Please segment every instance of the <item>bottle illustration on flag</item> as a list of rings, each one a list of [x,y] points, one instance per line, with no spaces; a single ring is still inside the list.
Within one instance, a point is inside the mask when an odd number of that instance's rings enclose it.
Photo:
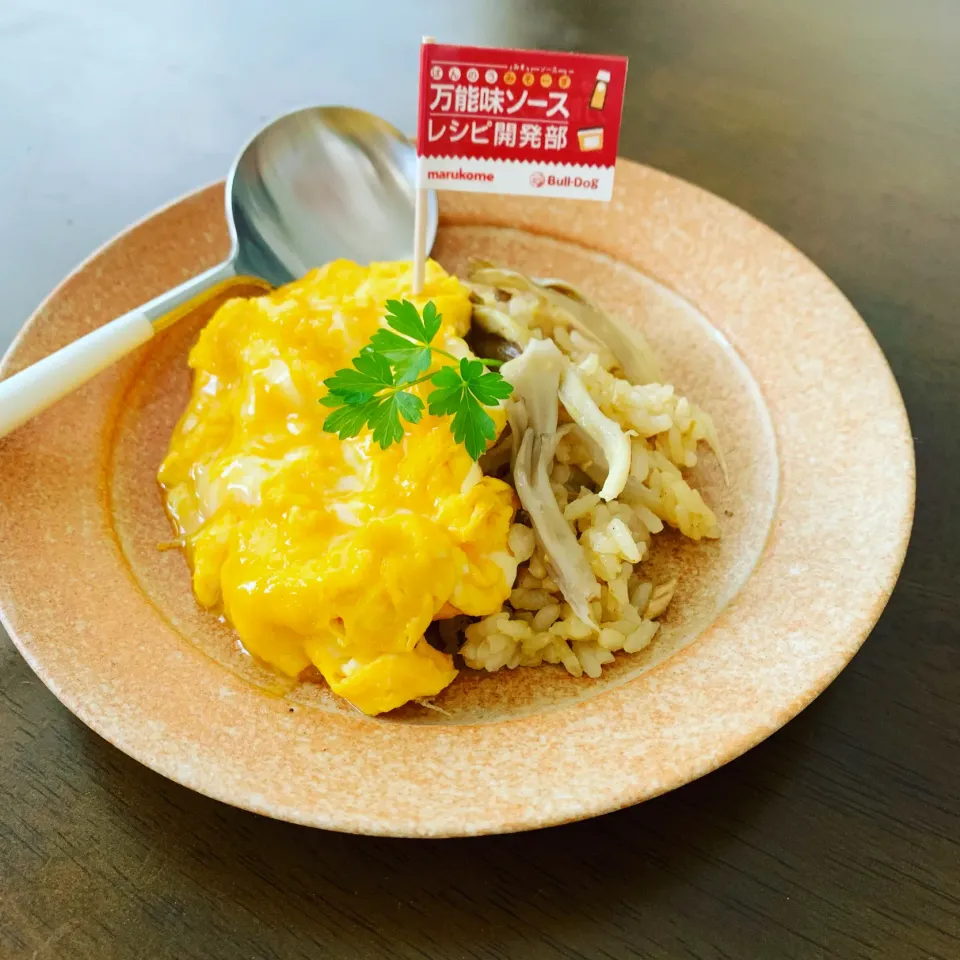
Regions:
[[[611,75],[609,71],[603,70],[598,70],[595,85],[590,101],[590,108],[595,110],[602,111],[605,103],[607,93],[608,85],[611,79]]]
[[[417,187],[578,199],[607,200],[611,199],[627,68],[626,57],[586,54],[458,46],[431,42],[422,44],[417,151],[418,158]]]
[[[597,71],[595,83],[589,102],[590,111],[602,112],[606,103],[608,87],[611,80],[611,71],[601,69]],[[579,147],[582,152],[602,151],[604,144],[604,128],[600,126],[592,126],[578,129],[577,134]]]

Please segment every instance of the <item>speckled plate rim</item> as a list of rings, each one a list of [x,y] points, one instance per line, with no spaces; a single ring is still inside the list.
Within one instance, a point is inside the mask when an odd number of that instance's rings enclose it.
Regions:
[[[755,376],[770,410],[780,459],[780,499],[770,538],[754,573],[726,611],[687,649],[621,687],[563,709],[484,725],[433,726],[381,723],[291,708],[240,681],[181,639],[147,603],[130,577],[110,580],[110,604],[103,603],[103,577],[84,572],[76,557],[83,556],[89,570],[116,573],[124,564],[103,516],[90,511],[59,527],[54,543],[36,535],[56,519],[59,499],[104,462],[104,416],[136,371],[136,356],[101,376],[66,407],[62,404],[0,443],[0,619],[33,670],[69,709],[107,740],[154,770],[211,797],[273,817],[339,831],[400,836],[447,836],[507,832],[557,824],[618,809],[677,787],[740,755],[791,719],[824,689],[858,650],[888,600],[903,561],[912,523],[915,483],[912,438],[899,391],[879,347],[852,307],[826,276],[786,241],[737,208],[695,186],[625,160],[619,166],[614,200],[608,205],[445,194],[442,222],[508,226],[574,242],[629,264],[665,283],[710,318]],[[0,365],[0,375],[14,371],[159,291],[171,279],[151,266],[156,230],[177,231],[178,216],[222,189],[216,184],[176,200],[117,236],[77,268],[31,317]],[[109,302],[71,314],[71,298],[89,294],[98,273],[137,269],[136,288],[113,291]],[[225,228],[212,222],[206,238],[189,238],[197,272],[225,253]],[[139,644],[120,643],[135,617]],[[77,449],[77,436],[99,436],[100,443]]]

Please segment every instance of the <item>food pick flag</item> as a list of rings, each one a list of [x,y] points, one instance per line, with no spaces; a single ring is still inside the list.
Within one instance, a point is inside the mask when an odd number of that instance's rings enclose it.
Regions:
[[[611,199],[627,68],[625,57],[458,46],[425,42],[421,48],[418,130],[418,187],[580,199],[607,200]]]

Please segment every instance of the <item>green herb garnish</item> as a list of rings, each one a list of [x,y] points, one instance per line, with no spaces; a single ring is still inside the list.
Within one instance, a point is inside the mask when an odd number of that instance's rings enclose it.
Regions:
[[[341,369],[323,383],[330,391],[319,402],[335,409],[324,421],[323,431],[337,434],[341,440],[356,436],[366,425],[372,432],[374,441],[384,449],[401,440],[404,434],[401,418],[415,425],[422,417],[424,402],[408,389],[429,380],[435,388],[426,396],[430,415],[452,415],[451,429],[456,442],[463,443],[473,460],[478,460],[496,434],[494,421],[484,408],[510,396],[513,387],[499,374],[486,368],[501,366],[501,361],[458,359],[451,354],[431,344],[441,325],[441,317],[432,301],[425,304],[422,315],[410,301],[388,300],[386,321],[389,329],[379,329],[352,362],[352,369]],[[454,362],[428,373],[436,355]]]

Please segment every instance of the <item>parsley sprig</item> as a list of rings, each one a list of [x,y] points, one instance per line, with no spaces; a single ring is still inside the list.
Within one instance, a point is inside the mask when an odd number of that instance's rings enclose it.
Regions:
[[[402,419],[414,425],[423,417],[424,401],[409,389],[429,380],[435,388],[426,396],[430,415],[452,416],[451,431],[456,442],[463,443],[470,456],[476,461],[496,435],[495,423],[485,409],[510,396],[513,388],[500,374],[487,368],[500,366],[500,361],[459,358],[431,344],[440,329],[442,318],[432,300],[425,305],[421,314],[412,302],[391,300],[387,301],[387,328],[378,329],[369,342],[351,362],[352,368],[342,369],[323,382],[330,392],[319,402],[334,409],[324,420],[323,431],[337,434],[341,440],[357,436],[366,425],[372,432],[373,439],[384,449],[404,438]],[[454,365],[443,365],[432,373],[428,372],[436,355],[452,361]]]

